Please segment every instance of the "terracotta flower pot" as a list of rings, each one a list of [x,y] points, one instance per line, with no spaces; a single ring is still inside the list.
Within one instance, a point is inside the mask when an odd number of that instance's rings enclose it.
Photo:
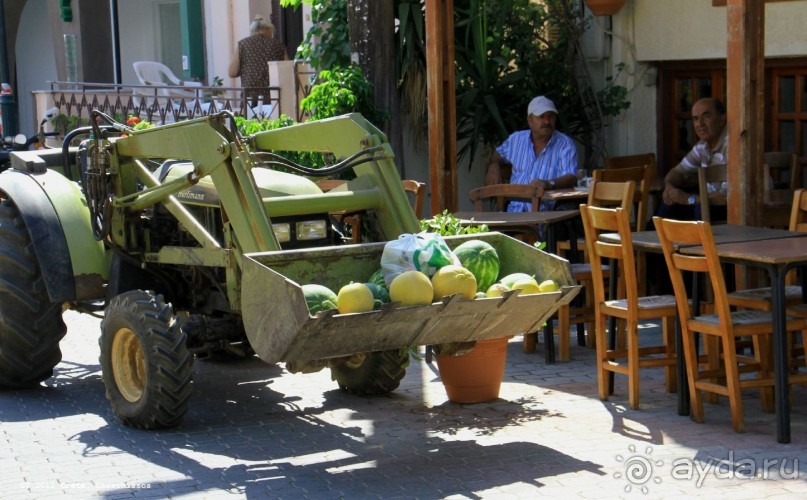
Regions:
[[[586,0],[586,5],[593,14],[598,15],[614,15],[619,12],[626,2],[626,0]]]
[[[499,338],[478,341],[472,351],[462,356],[437,356],[437,363],[441,379],[444,385],[449,400],[456,403],[475,403],[491,401],[497,399],[504,374],[508,342],[509,338]]]

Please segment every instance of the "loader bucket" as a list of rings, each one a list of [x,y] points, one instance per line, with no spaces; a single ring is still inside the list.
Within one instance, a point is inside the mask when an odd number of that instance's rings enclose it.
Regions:
[[[522,295],[515,291],[506,293],[503,297],[465,300],[456,295],[430,305],[402,307],[395,303],[385,305],[379,310],[364,313],[340,314],[336,311],[325,311],[311,316],[300,285],[314,283],[326,286],[335,292],[350,282],[364,282],[378,269],[385,242],[301,250],[262,252],[245,255],[242,284],[242,313],[248,339],[260,358],[269,363],[322,359],[413,346],[496,338],[536,331],[563,304],[569,303],[580,290],[571,277],[568,261],[546,253],[511,237],[495,232],[479,234],[445,237],[451,249],[470,239],[485,240],[496,249],[501,262],[500,277],[516,272],[534,274],[537,280],[552,279],[562,285],[559,291],[544,294]]]

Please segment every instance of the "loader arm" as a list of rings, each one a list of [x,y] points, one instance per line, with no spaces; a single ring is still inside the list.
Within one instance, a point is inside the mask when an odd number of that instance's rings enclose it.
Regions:
[[[120,192],[112,206],[133,211],[161,202],[170,202],[170,196],[193,185],[203,177],[210,176],[220,197],[222,208],[235,235],[239,251],[234,254],[240,267],[242,253],[273,250],[279,250],[280,246],[272,230],[270,220],[254,180],[250,172],[252,165],[248,152],[241,146],[238,140],[223,124],[226,114],[219,114],[152,129],[146,129],[116,141],[113,146],[120,166],[140,158],[166,158],[191,160],[194,167],[193,173],[167,189],[165,185],[156,185],[152,182],[146,182],[147,189],[130,192]],[[210,243],[201,239],[200,244],[206,245]],[[138,174],[137,167],[132,168]]]
[[[357,176],[352,196],[361,196],[363,190],[368,190],[367,196],[376,199],[380,196],[386,203],[372,205],[387,239],[393,239],[404,233],[414,233],[420,231],[419,223],[412,210],[405,192],[401,185],[401,179],[394,164],[394,155],[385,135],[357,113],[300,124],[295,126],[256,133],[247,139],[250,148],[259,151],[300,151],[330,153],[337,158],[346,158],[378,145],[381,149],[374,153],[371,161],[352,167]]]

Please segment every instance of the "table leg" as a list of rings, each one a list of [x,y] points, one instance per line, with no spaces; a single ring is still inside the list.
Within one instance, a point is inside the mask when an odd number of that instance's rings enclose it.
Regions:
[[[777,443],[791,443],[789,406],[789,381],[788,366],[789,356],[786,336],[785,299],[784,301],[786,268],[780,272],[776,266],[770,266],[769,270],[772,286],[773,312],[773,320],[774,328],[773,337],[775,384],[774,390],[776,417]]]
[[[690,414],[690,397],[686,367],[684,356],[684,352],[680,319],[676,314],[675,322],[676,366],[678,385],[677,391],[678,407],[678,415],[685,416]]]

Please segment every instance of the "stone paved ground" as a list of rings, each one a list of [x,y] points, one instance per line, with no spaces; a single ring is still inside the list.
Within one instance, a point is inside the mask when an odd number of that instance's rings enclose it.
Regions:
[[[626,409],[625,380],[617,376],[616,392],[609,402],[598,401],[591,349],[573,346],[571,363],[545,364],[541,344],[536,354],[522,354],[519,337],[510,341],[506,374],[499,400],[489,404],[459,405],[448,403],[434,366],[414,361],[400,388],[390,397],[363,399],[340,393],[326,371],[296,376],[256,360],[235,363],[196,362],[191,407],[180,428],[146,433],[119,425],[105,400],[98,361],[98,320],[67,312],[69,332],[62,345],[64,356],[53,377],[38,391],[0,391],[0,486],[3,498],[126,498],[130,497],[183,498],[520,498],[540,496],[593,498],[728,497],[732,499],[805,496],[807,488],[807,388],[793,388],[793,443],[784,446],[775,442],[774,415],[760,412],[756,394],[745,395],[747,433],[733,434],[726,402],[706,406],[706,424],[696,424],[676,414],[676,396],[664,392],[660,370],[650,370],[641,391],[642,410]]]

